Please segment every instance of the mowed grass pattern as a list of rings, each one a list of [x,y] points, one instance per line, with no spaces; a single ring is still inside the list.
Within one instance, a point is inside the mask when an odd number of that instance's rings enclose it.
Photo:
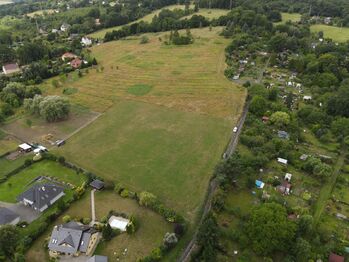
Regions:
[[[197,114],[189,112],[183,112],[134,101],[120,101],[112,108],[91,125],[69,140],[65,146],[59,149],[58,153],[62,154],[68,159],[72,159],[83,167],[107,179],[120,182],[137,191],[147,190],[157,195],[169,206],[184,213],[188,218],[192,218],[203,199],[209,178],[212,174],[213,168],[220,157],[229,138],[231,123],[226,120]]]
[[[192,34],[196,37],[194,45],[185,46],[165,46],[158,38],[164,39],[165,33],[157,34],[149,34],[150,44],[139,44],[140,37],[106,43],[92,48],[92,52],[103,67],[103,71],[92,70],[85,76],[77,81],[69,83],[69,87],[78,89],[77,93],[69,95],[69,99],[73,102],[88,106],[95,111],[103,112],[112,106],[117,99],[122,98],[140,101],[173,108],[185,111],[192,111],[236,120],[244,102],[245,91],[226,79],[224,75],[225,61],[224,48],[230,41],[219,36],[220,28],[214,28],[213,30],[203,29],[192,30]],[[144,96],[131,95],[128,91],[133,85],[152,85],[151,91]],[[53,88],[50,80],[44,84],[45,93],[62,95],[62,88]]]
[[[312,32],[318,32],[322,31],[324,33],[324,37],[326,38],[330,38],[335,41],[341,42],[345,42],[349,40],[349,27],[338,27],[319,24],[317,25],[312,25],[310,28]]]

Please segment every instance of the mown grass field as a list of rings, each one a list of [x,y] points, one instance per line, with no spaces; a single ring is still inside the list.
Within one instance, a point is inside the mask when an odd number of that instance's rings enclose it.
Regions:
[[[27,189],[30,183],[36,178],[40,176],[49,176],[58,178],[59,181],[72,183],[73,185],[78,186],[82,184],[85,178],[80,174],[80,176],[70,169],[63,167],[59,164],[55,162],[49,161],[42,161],[31,166],[25,169],[19,173],[15,175],[10,177],[6,182],[0,184],[0,201],[11,202],[16,203],[16,197]]]
[[[5,158],[1,158],[0,161],[0,178],[1,178],[13,170],[19,167],[23,164],[24,164],[25,160],[30,157],[21,157],[15,160],[8,160]],[[32,156],[33,155],[29,156],[32,157]]]
[[[11,151],[15,150],[20,143],[17,139],[7,134],[0,129],[0,155],[4,154]]]
[[[181,19],[189,18],[195,14],[204,16],[211,20],[212,19],[225,15],[229,12],[228,10],[218,9],[207,9],[203,8],[205,9],[198,9],[200,10],[196,13],[184,17]],[[150,23],[155,15],[157,15],[164,9],[172,10],[176,9],[180,9],[184,10],[185,6],[183,5],[171,5],[155,11],[135,21],[128,24],[129,25],[142,21]],[[124,26],[114,26],[116,27],[107,28],[93,33],[88,36],[95,38],[103,39],[106,33],[114,30],[118,30],[122,28]],[[189,7],[194,9],[194,6]]]
[[[118,258],[122,261],[134,261],[149,254],[153,249],[161,244],[164,234],[172,231],[171,225],[166,222],[162,217],[148,209],[139,206],[136,201],[128,199],[124,199],[112,192],[103,191],[95,193],[96,209],[96,213],[97,219],[100,219],[108,214],[111,209],[119,212],[123,212],[129,215],[134,215],[139,223],[139,228],[135,234],[131,236],[125,233],[114,238],[106,244],[100,244],[95,253],[108,256],[109,261],[114,261]],[[88,190],[82,199],[72,204],[68,211],[59,217],[40,238],[36,240],[26,255],[27,261],[47,261],[48,257],[48,252],[44,247],[46,238],[51,234],[52,227],[57,224],[62,223],[62,217],[69,214],[72,218],[77,217],[90,217],[90,193]],[[125,248],[129,249],[126,255],[122,255]]]
[[[334,41],[343,42],[348,41],[349,39],[349,28],[347,27],[342,27],[344,28],[333,26],[324,25],[320,24],[316,24],[318,25],[312,25],[310,28],[312,32],[318,32],[322,31],[324,33],[324,37],[333,39]]]
[[[45,15],[49,15],[54,13],[54,10],[52,9],[48,9],[44,10],[40,10],[26,14],[28,17],[32,17]]]
[[[150,34],[150,44],[139,45],[139,37],[126,40],[108,43],[92,48],[92,52],[97,58],[103,71],[92,70],[85,76],[69,85],[79,91],[69,96],[72,102],[83,104],[101,112],[106,111],[100,118],[67,141],[65,146],[57,150],[59,154],[104,178],[121,182],[138,191],[147,190],[157,195],[169,206],[181,212],[189,219],[193,219],[203,200],[209,179],[216,164],[219,160],[229,139],[232,127],[241,113],[246,93],[244,89],[233,84],[224,77],[224,49],[228,41],[219,36],[219,29],[210,29],[191,30],[196,39],[192,46],[166,46],[157,39],[165,34]],[[42,88],[49,94],[60,91],[48,84]]]

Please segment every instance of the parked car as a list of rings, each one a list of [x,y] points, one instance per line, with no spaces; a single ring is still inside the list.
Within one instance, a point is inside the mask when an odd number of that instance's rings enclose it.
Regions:
[[[234,127],[233,131],[235,134],[238,130],[238,127]]]
[[[65,143],[65,141],[63,140],[57,140],[56,143],[57,147],[63,146]]]

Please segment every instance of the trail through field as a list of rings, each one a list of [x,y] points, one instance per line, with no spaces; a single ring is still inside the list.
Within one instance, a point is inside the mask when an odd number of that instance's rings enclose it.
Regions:
[[[344,163],[345,153],[345,149],[342,149],[339,156],[334,168],[332,175],[324,186],[321,188],[318,199],[315,205],[314,217],[314,221],[315,225],[317,225],[319,221],[327,203],[328,199],[329,199],[337,180],[337,178]]]

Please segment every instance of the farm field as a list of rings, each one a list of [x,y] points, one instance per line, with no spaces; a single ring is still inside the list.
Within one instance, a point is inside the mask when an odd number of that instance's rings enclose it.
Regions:
[[[75,173],[75,172],[70,169],[63,167],[59,164],[55,162],[51,161],[44,161],[35,164],[25,169],[19,173],[11,177],[5,182],[0,184],[0,201],[16,203],[16,197],[21,193],[26,190],[29,185],[33,180],[39,176],[49,176],[58,178],[59,181],[69,182],[70,183],[77,186],[82,184],[84,180],[84,177]]]
[[[29,155],[26,157],[21,157],[15,160],[8,160],[5,158],[1,158],[0,161],[0,179],[5,175],[11,171],[19,167],[24,163],[27,158],[31,158],[33,156],[31,153],[29,157]]]
[[[227,14],[229,10],[217,9],[208,9],[202,8],[204,9],[199,9],[199,12],[183,17],[182,19],[189,18],[195,14],[204,16],[211,20]],[[142,21],[150,23],[155,15],[157,15],[164,9],[172,10],[177,9],[183,9],[186,7],[183,5],[171,5],[155,11],[135,21],[128,24],[126,25],[129,25]],[[100,30],[89,35],[90,37],[95,38],[103,39],[106,33],[114,30],[118,30],[122,28],[124,25],[122,26],[117,26]],[[189,7],[193,9],[194,6]]]
[[[122,261],[134,261],[150,253],[152,249],[158,246],[162,241],[163,236],[167,232],[171,232],[171,225],[166,222],[161,216],[145,208],[139,206],[136,201],[129,199],[123,199],[115,193],[108,191],[104,191],[95,193],[96,209],[96,213],[97,219],[100,219],[108,214],[109,210],[113,210],[135,216],[140,225],[135,235],[130,236],[125,233],[114,238],[106,245],[101,243],[94,254],[102,254],[108,256],[110,261],[116,261],[117,257]],[[47,260],[47,250],[43,248],[45,240],[51,233],[52,227],[57,224],[62,223],[62,217],[69,214],[72,218],[77,217],[90,217],[90,192],[88,191],[81,200],[74,202],[70,208],[56,220],[40,238],[36,240],[34,244],[29,250],[26,255],[27,261],[43,261]],[[125,248],[129,249],[126,256],[121,255]]]
[[[83,104],[101,112],[106,111],[99,119],[70,139],[65,146],[55,151],[71,161],[107,179],[118,181],[137,191],[147,190],[157,195],[169,206],[181,212],[189,219],[193,219],[203,200],[209,178],[225,147],[228,142],[232,127],[241,113],[246,93],[244,89],[233,84],[224,77],[224,50],[226,41],[218,35],[219,29],[215,28],[212,32],[208,29],[192,30],[192,34],[197,37],[195,43],[191,46],[180,47],[164,45],[157,39],[165,34],[150,34],[150,44],[139,45],[139,37],[121,41],[111,42],[91,49],[103,69],[103,73],[94,69],[77,81],[70,83],[71,87],[75,88],[79,91],[69,96],[72,102]],[[43,88],[46,94],[50,94],[59,91],[47,83]]]
[[[191,30],[192,34],[195,38],[194,44],[186,46],[168,46],[159,41],[159,38],[164,39],[168,33],[148,34],[151,43],[139,45],[140,37],[134,37],[123,40],[110,42],[91,48],[92,53],[100,63],[99,69],[91,70],[86,75],[59,88],[53,88],[50,81],[46,81],[41,87],[45,94],[57,94],[62,95],[62,89],[69,87],[75,89],[75,93],[67,96],[72,102],[89,107],[92,111],[103,112],[109,108],[120,98],[139,101],[168,107],[183,111],[190,111],[234,120],[238,117],[244,102],[245,90],[225,78],[224,73],[225,66],[224,49],[230,41],[218,35],[222,28],[214,28],[210,30],[206,28]],[[142,94],[134,94],[135,89],[142,89]],[[148,90],[143,94],[144,89]]]
[[[340,27],[318,24],[316,25],[312,25],[310,28],[312,32],[318,32],[322,31],[324,33],[324,37],[333,39],[334,41],[343,42],[348,41],[349,39],[349,28],[347,27],[340,28]]]
[[[17,139],[7,134],[0,130],[0,155],[4,154],[11,151],[15,150],[20,143]]]

